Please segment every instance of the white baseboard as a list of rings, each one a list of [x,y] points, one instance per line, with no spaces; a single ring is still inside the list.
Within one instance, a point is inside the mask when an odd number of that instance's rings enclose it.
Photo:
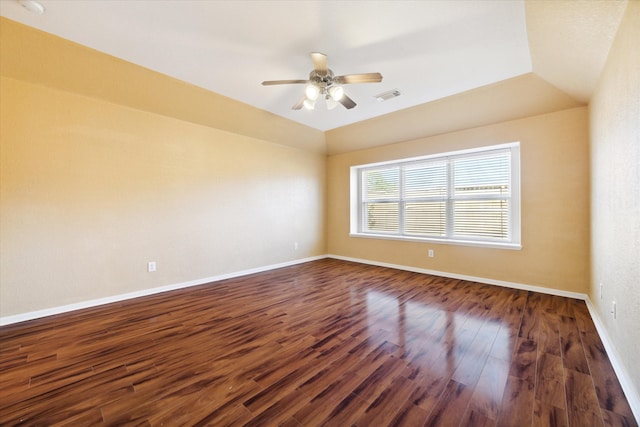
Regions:
[[[579,299],[586,300],[587,295],[583,294],[521,284],[477,277],[456,274],[386,263],[329,254],[305,258],[277,264],[210,277],[174,284],[96,299],[9,316],[0,317],[0,326],[26,321],[49,316],[121,301],[189,287],[276,269],[325,258],[330,258],[409,271],[418,273],[435,275],[507,287],[538,292]]]
[[[419,273],[439,276],[488,284],[523,290],[548,294],[583,300],[588,299],[586,294],[536,286],[485,278],[432,270],[387,263],[367,260],[363,259],[347,257],[329,254],[327,257],[341,260],[354,262],[402,270]]]
[[[610,361],[622,387],[636,420],[640,424],[640,397],[633,383],[624,366],[621,362],[615,347],[606,330],[603,324],[589,297],[585,301],[588,309],[597,331],[604,346]]]
[[[320,256],[310,257],[241,271],[184,282],[117,295],[61,306],[55,307],[9,316],[0,317],[0,326],[12,324],[49,316],[102,305],[131,299],[160,293],[204,284],[266,271],[277,269],[320,259],[326,258],[326,254]]]
[[[446,272],[424,269],[380,262],[329,254],[327,257],[342,260],[397,269],[419,273],[428,274],[506,287],[549,294],[577,299],[584,300],[588,309],[597,331],[602,341],[610,361],[628,401],[636,420],[640,423],[640,398],[635,388],[634,384],[621,361],[602,323],[587,294],[571,292],[560,290],[478,277],[457,274]]]
[[[328,254],[329,258],[403,270],[412,272],[435,275],[445,277],[471,281],[542,293],[584,300],[586,304],[597,331],[602,341],[610,361],[615,372],[622,387],[636,420],[640,423],[640,399],[632,381],[620,359],[602,323],[587,294],[571,292],[560,290],[491,279],[483,278],[425,269],[347,257]]]
[[[604,345],[610,360],[637,421],[640,421],[640,399],[632,381],[620,359],[604,327],[587,294],[566,291],[524,284],[464,275],[387,263],[329,254],[322,255],[220,275],[154,288],[57,307],[10,316],[0,317],[0,326],[21,322],[77,310],[135,298],[204,284],[290,266],[326,258],[330,258],[414,272],[464,280],[566,297],[584,300],[595,325],[597,331]]]

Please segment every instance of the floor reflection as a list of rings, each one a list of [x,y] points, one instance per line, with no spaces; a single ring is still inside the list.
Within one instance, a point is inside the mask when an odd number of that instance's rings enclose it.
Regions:
[[[398,355],[409,363],[408,369],[414,378],[421,377],[426,378],[432,375],[453,375],[470,348],[472,353],[470,357],[476,357],[474,352],[479,351],[477,363],[482,364],[490,354],[499,360],[508,360],[513,352],[514,337],[509,335],[509,327],[504,327],[497,316],[487,316],[491,306],[482,307],[474,303],[469,304],[470,310],[449,311],[443,308],[436,302],[420,302],[414,297],[409,301],[393,293],[369,289],[365,292],[367,336],[382,341],[386,341],[395,344],[399,349]],[[351,302],[355,302],[354,294]]]

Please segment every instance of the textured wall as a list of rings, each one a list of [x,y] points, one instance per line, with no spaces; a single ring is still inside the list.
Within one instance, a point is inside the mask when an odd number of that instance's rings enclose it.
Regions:
[[[280,263],[325,253],[324,231],[325,161],[324,154],[289,147],[59,90],[2,77],[0,115],[0,228],[1,238],[0,291],[0,315],[8,316]],[[158,272],[146,272],[147,261],[157,261]]]
[[[640,2],[633,1],[628,4],[626,12],[613,45],[595,95],[590,105],[591,140],[592,244],[592,279],[590,297],[611,339],[635,386],[636,392],[640,395],[640,57]],[[617,302],[617,318],[613,319],[609,313],[612,301]],[[599,284],[603,283],[603,297],[599,296]]]
[[[323,133],[149,70],[0,17],[0,69],[1,77],[0,136],[0,317],[9,316],[200,279],[320,255],[326,252],[324,217],[325,189],[325,162]],[[156,273],[146,272],[147,261],[157,261]]]

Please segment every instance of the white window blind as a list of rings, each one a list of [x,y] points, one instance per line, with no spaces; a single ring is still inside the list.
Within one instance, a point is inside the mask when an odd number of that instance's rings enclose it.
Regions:
[[[356,221],[351,221],[357,229],[351,232],[356,234],[441,240],[519,244],[519,144],[515,143],[466,152],[451,153],[423,158],[354,167],[351,172],[356,174],[357,196],[357,206],[352,207],[358,216]]]

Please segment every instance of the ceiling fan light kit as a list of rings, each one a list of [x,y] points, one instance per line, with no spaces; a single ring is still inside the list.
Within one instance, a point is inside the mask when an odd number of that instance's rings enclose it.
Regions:
[[[340,76],[335,76],[332,70],[327,67],[327,58],[325,54],[314,52],[311,56],[314,68],[309,75],[309,80],[289,80],[263,81],[261,85],[298,84],[306,84],[304,97],[291,108],[297,110],[304,108],[311,110],[315,108],[317,99],[321,97],[325,100],[326,108],[330,110],[336,107],[338,103],[342,104],[345,108],[350,109],[355,107],[356,103],[346,95],[342,85],[356,83],[377,83],[382,81],[382,75],[378,73],[353,74]]]
[[[307,85],[305,90],[305,94],[308,100],[310,100],[315,101],[318,97],[320,93],[320,89],[315,85],[311,83]]]

